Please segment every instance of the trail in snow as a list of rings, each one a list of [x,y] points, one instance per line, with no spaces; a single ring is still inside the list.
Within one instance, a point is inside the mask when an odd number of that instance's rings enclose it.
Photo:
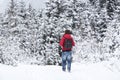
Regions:
[[[67,72],[63,72],[61,69],[61,66],[45,66],[29,65],[20,65],[16,67],[8,66],[4,65],[0,65],[0,80],[120,80],[120,72],[114,72],[112,71],[101,63],[91,64],[87,64],[73,63],[72,65],[72,69],[71,73]]]

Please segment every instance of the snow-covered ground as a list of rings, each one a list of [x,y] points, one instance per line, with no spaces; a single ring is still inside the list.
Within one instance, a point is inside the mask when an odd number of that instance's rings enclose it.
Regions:
[[[116,65],[116,67],[114,66],[115,64],[114,64],[107,62],[103,62],[99,63],[91,64],[87,64],[73,63],[72,65],[72,69],[71,73],[67,72],[67,71],[65,72],[61,71],[61,66],[45,66],[29,65],[20,65],[16,67],[8,66],[0,64],[0,80],[120,80],[120,67],[119,67]]]

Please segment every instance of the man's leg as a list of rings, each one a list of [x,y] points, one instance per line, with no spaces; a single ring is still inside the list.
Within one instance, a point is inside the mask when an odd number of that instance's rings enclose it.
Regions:
[[[64,51],[62,54],[62,70],[65,71],[66,71],[66,55]]]
[[[72,59],[71,52],[69,52],[67,58],[67,68],[70,73],[71,70],[71,63]]]

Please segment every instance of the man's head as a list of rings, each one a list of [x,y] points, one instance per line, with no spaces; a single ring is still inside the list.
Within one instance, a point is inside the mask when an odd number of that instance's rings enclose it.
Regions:
[[[71,34],[73,33],[69,30],[65,30],[65,34]]]

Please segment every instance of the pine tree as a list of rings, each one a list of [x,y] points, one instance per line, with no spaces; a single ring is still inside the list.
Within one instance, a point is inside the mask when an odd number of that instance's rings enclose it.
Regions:
[[[21,48],[25,51],[26,55],[26,57],[29,57],[29,59],[33,59],[36,60],[36,64],[44,64],[44,59],[43,61],[44,57],[43,59],[44,56],[42,52],[43,49],[41,48],[43,47],[42,44],[43,40],[42,37],[43,19],[42,20],[43,16],[42,15],[43,13],[39,11],[38,13],[34,8],[33,8],[31,4],[28,5],[30,6],[26,9],[22,9],[20,10],[25,10],[22,14],[21,18],[23,22],[22,21],[20,26],[23,26],[24,27],[22,31],[21,44]],[[35,64],[34,62],[30,62],[31,64]]]
[[[116,9],[117,4],[117,0],[107,0],[107,7],[106,7],[107,9],[107,13],[110,17],[112,19],[115,11]]]
[[[17,23],[18,21],[16,17],[17,15],[17,2],[13,1],[15,0],[10,0],[12,1],[8,4],[10,5],[7,10],[5,16],[5,21],[8,25],[9,28],[12,28],[17,26]]]
[[[44,33],[45,32],[44,36],[45,40],[45,45],[46,47],[47,45],[47,49],[45,46],[46,51],[46,54],[47,64],[55,64],[59,63],[59,57],[60,59],[59,54],[60,53],[61,55],[61,51],[58,49],[60,49],[59,45],[59,41],[61,36],[61,34],[64,30],[66,23],[64,16],[64,12],[65,12],[66,5],[64,0],[51,0],[47,3],[46,14],[47,16],[45,22],[46,20],[45,25],[46,23],[45,29]],[[47,51],[48,50],[50,51]]]

